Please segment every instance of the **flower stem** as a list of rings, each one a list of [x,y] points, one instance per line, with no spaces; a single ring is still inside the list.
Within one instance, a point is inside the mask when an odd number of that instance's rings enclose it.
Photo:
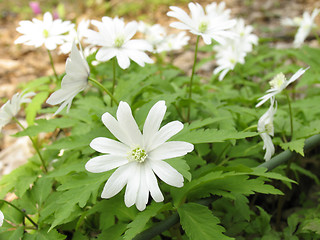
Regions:
[[[50,50],[47,50],[49,57],[51,65],[52,68],[55,76],[56,81],[57,83],[59,79],[55,69],[53,60]]]
[[[5,200],[0,200],[0,202],[6,203],[7,204],[14,208],[27,218],[38,230],[38,225],[23,211],[13,204]]]
[[[292,112],[291,101],[288,93],[287,91],[285,92],[287,99],[288,104],[290,119],[290,126],[291,128],[290,127],[291,133],[291,140],[293,137],[293,117]]]
[[[189,95],[188,100],[189,98],[189,103],[187,116],[187,120],[189,123],[190,117],[191,106],[192,94],[192,88],[193,80],[195,69],[197,58],[198,48],[200,36],[198,35],[197,37],[196,44],[195,48],[194,61],[192,69],[191,77],[190,78],[189,91]]]
[[[116,57],[114,57],[113,60],[113,78],[112,90],[111,92],[113,96],[115,88],[116,82]],[[113,98],[111,101],[111,108],[113,104]]]
[[[36,143],[33,138],[29,135],[27,135],[31,141],[33,146],[39,157],[41,161],[41,163],[43,167],[44,172],[46,173],[48,172],[47,168],[45,164],[45,162],[42,156]],[[17,118],[13,117],[13,119],[24,131],[25,129],[25,127],[21,124]]]
[[[118,105],[119,103],[115,98],[112,93],[105,88],[101,83],[94,79],[90,77],[87,79],[89,80],[97,85],[104,91],[109,95],[112,100],[113,101]]]

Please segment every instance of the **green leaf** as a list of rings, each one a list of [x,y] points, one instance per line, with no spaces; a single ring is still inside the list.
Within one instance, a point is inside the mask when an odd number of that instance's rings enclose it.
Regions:
[[[220,240],[227,239],[233,239],[223,234],[225,230],[222,226],[219,225],[220,221],[217,217],[214,216],[210,210],[206,207],[202,205],[194,203],[187,203],[178,208],[178,212],[180,217],[180,221],[183,228],[190,240],[218,239]]]
[[[102,233],[98,236],[97,240],[104,240],[108,239],[117,240],[124,239],[121,236],[125,229],[126,225],[124,224],[119,223],[106,229],[102,231]]]
[[[129,240],[133,239],[136,235],[142,231],[147,223],[150,219],[151,218],[157,215],[160,211],[167,210],[172,205],[168,203],[169,204],[164,205],[163,203],[157,203],[153,202],[150,206],[147,207],[144,211],[139,213],[133,221],[129,224],[128,223],[127,229],[124,235],[124,240]]]
[[[44,202],[51,192],[52,191],[53,179],[46,177],[42,177],[38,179],[32,189],[33,196],[37,203],[41,206],[43,202]]]
[[[185,160],[181,158],[172,158],[174,159],[170,159],[164,160],[168,163],[180,173],[189,181],[191,181],[192,176],[190,172],[189,173],[190,168],[186,161],[187,160]]]
[[[23,239],[26,240],[62,240],[66,239],[67,236],[61,234],[56,230],[54,230],[48,231],[48,228],[45,228],[37,231],[33,234],[25,234]]]
[[[298,153],[303,156],[304,156],[304,150],[303,150],[305,142],[305,139],[297,139],[299,140],[294,140],[290,142],[284,143],[280,143],[281,148],[285,150],[290,149],[292,151],[294,151]]]
[[[41,106],[47,98],[49,94],[48,92],[41,92],[39,93],[33,97],[32,101],[28,105],[25,110],[26,112],[26,120],[28,124],[29,125],[33,125],[37,113],[41,108]]]
[[[307,220],[305,224],[302,229],[304,230],[308,230],[320,235],[320,218],[316,218],[308,220]]]

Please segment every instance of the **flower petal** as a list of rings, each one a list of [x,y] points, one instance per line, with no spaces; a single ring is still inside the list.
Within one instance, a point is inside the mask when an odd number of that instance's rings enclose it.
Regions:
[[[120,142],[107,138],[102,137],[98,137],[98,138],[93,139],[90,144],[90,147],[97,151],[101,153],[107,153],[120,156],[126,156],[130,149],[128,146]]]
[[[147,167],[143,164],[141,164],[140,169],[140,184],[136,200],[136,206],[139,211],[143,211],[146,207],[149,197],[149,190],[148,186],[146,182],[146,176],[145,167]]]
[[[145,171],[146,182],[148,186],[150,193],[153,199],[157,202],[162,202],[164,199],[162,192],[161,192],[155,175],[154,174],[150,165],[149,162],[146,162]]]
[[[163,181],[169,185],[177,187],[181,187],[183,186],[183,182],[184,180],[182,175],[175,169],[170,165],[167,163],[163,161],[149,161],[150,165],[151,165],[152,169],[159,178]]]
[[[94,173],[98,173],[105,172],[118,167],[124,165],[128,163],[128,159],[126,157],[113,155],[103,155],[101,156],[95,157],[91,159],[86,163],[85,167],[87,171]]]
[[[161,160],[168,159],[176,157],[184,156],[185,155],[189,152],[193,151],[194,147],[193,144],[187,142],[179,141],[169,141],[171,142],[166,142],[161,145],[155,149],[148,153],[148,157],[153,160]]]
[[[136,200],[140,185],[140,164],[136,162],[135,162],[131,164],[130,173],[128,177],[127,188],[126,186],[125,197],[125,204],[127,207],[131,207],[132,205],[136,203]]]

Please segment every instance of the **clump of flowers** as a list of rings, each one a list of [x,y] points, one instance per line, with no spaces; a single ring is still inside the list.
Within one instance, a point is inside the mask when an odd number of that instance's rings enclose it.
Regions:
[[[117,168],[108,180],[104,187],[101,198],[110,198],[119,193],[124,186],[127,185],[125,193],[125,203],[127,207],[134,205],[141,211],[145,209],[150,193],[153,199],[157,202],[163,201],[164,199],[157,182],[156,175],[163,181],[171,186],[182,187],[184,180],[182,175],[170,165],[162,160],[183,156],[193,150],[193,145],[189,143],[180,141],[166,141],[183,129],[183,124],[178,121],[171,122],[160,128],[160,126],[166,111],[165,101],[158,101],[150,110],[143,127],[143,135],[140,131],[137,124],[134,119],[129,105],[125,102],[120,102],[117,112],[117,121],[111,114],[107,112],[102,116],[102,121],[109,130],[120,142],[108,138],[100,137],[93,140],[90,145],[93,149],[106,155],[95,157],[88,161],[85,167],[90,172],[96,173],[108,171],[112,169]]]
[[[292,19],[288,18],[282,19],[281,23],[286,26],[291,26],[298,27],[298,30],[295,36],[293,44],[295,48],[297,48],[301,47],[303,43],[310,33],[313,28],[314,30],[317,26],[314,22],[316,18],[320,11],[320,9],[315,8],[311,14],[311,15],[307,12],[303,12],[303,17],[296,17]]]
[[[47,12],[43,15],[43,21],[40,20],[33,17],[32,21],[25,20],[19,22],[20,26],[17,29],[18,33],[24,34],[15,40],[15,44],[20,44],[22,43],[26,45],[30,45],[35,47],[39,47],[43,45],[49,50],[53,50],[56,49],[57,45],[62,45],[65,41],[65,34],[72,30],[75,26],[69,21],[63,21],[60,19],[53,20],[51,13]]]

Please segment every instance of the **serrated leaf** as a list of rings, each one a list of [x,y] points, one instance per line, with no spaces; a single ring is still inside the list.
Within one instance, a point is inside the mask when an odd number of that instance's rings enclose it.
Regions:
[[[226,230],[221,226],[219,225],[220,221],[217,217],[214,216],[210,210],[206,207],[202,205],[194,203],[187,203],[178,208],[178,212],[180,217],[180,222],[183,228],[190,240],[218,239],[220,240],[227,239],[234,239],[222,234]]]
[[[53,179],[45,177],[43,177],[38,179],[32,189],[33,196],[37,203],[41,206],[51,192],[52,191]]]
[[[190,168],[186,161],[187,160],[185,160],[181,158],[172,158],[174,159],[170,159],[164,160],[167,162],[180,173],[189,181],[191,181],[192,176],[190,172],[189,173]]]
[[[124,235],[124,240],[129,240],[133,239],[136,235],[142,231],[147,223],[150,219],[158,214],[158,212],[162,211],[163,209],[167,209],[169,208],[171,204],[169,204],[169,203],[165,205],[162,203],[157,203],[153,202],[152,204],[147,207],[144,211],[139,213],[133,221],[129,224],[128,223],[127,229]]]
[[[115,240],[124,239],[121,236],[125,229],[126,225],[124,224],[119,223],[115,225],[110,227],[107,229],[103,230],[101,234],[98,236],[97,240],[103,240],[110,239]]]
[[[281,148],[285,150],[290,149],[292,151],[294,151],[298,153],[303,156],[304,156],[304,152],[303,148],[304,150],[305,139],[297,139],[299,140],[294,140],[290,142],[284,143],[280,143]]]

